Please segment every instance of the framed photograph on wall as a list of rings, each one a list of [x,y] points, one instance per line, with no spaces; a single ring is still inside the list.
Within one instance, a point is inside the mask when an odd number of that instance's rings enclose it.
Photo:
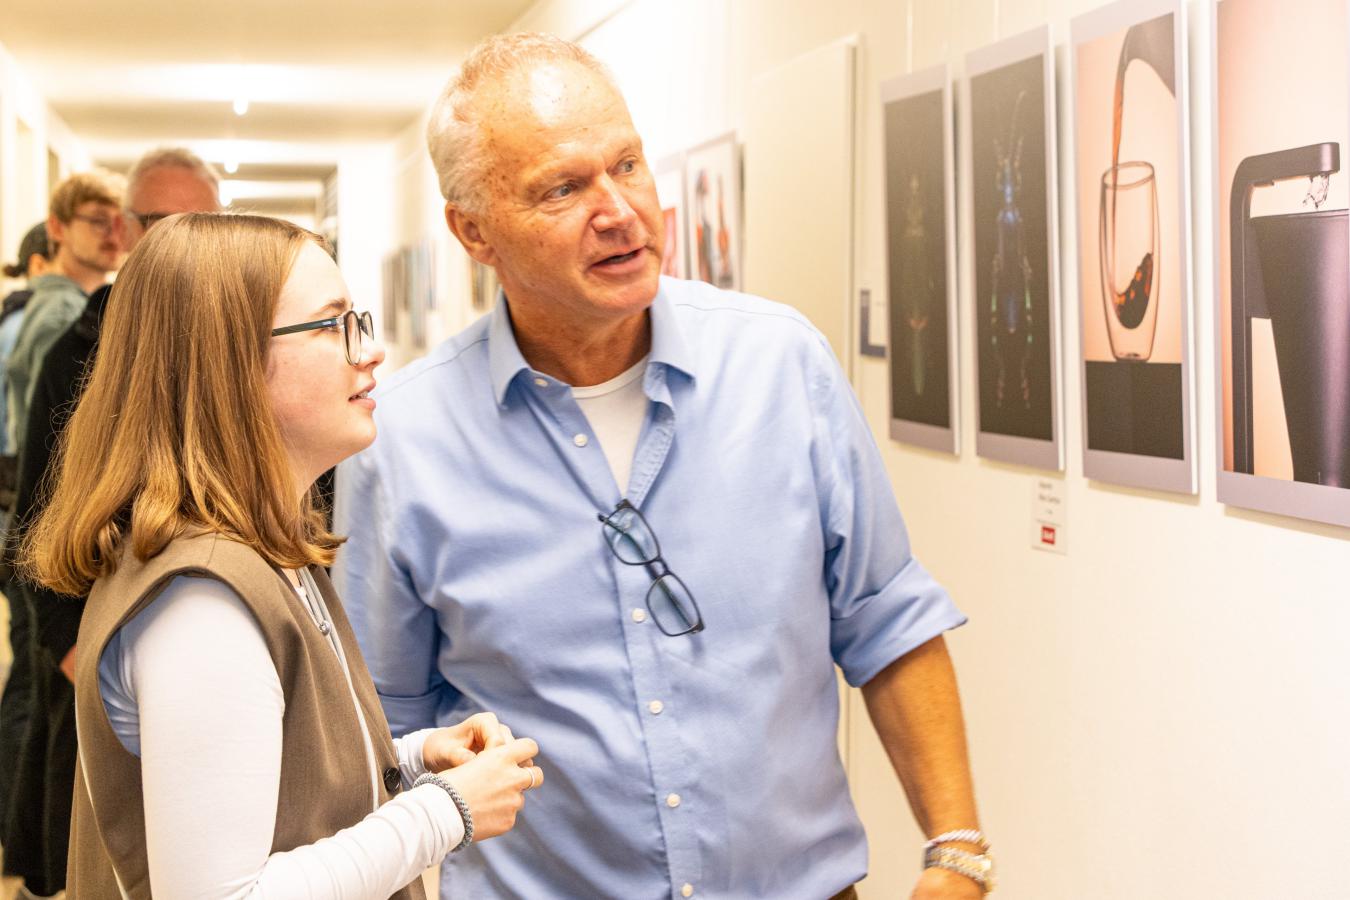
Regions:
[[[411,296],[408,288],[409,278],[407,255],[404,248],[399,248],[393,255],[393,260],[395,295],[398,302],[398,308],[405,312],[411,312]]]
[[[427,345],[427,317],[426,294],[424,288],[424,274],[421,264],[419,247],[405,247],[400,251],[405,275],[405,287],[409,309],[409,334],[412,350],[424,350]]]
[[[965,149],[972,196],[974,319],[978,427],[976,453],[985,458],[1055,470],[1063,469],[1057,251],[1054,70],[1048,25],[967,54],[965,90]]]
[[[661,274],[679,278],[687,278],[689,271],[687,252],[684,171],[685,160],[683,154],[678,154],[662,160],[653,167],[653,174],[664,223],[664,239]]]
[[[1350,524],[1350,235],[1347,229],[1350,179],[1346,174],[1350,69],[1346,2],[1335,0],[1221,0],[1216,9],[1216,254],[1216,396],[1218,407],[1218,499],[1224,503],[1346,526]]]
[[[495,268],[470,259],[469,264],[471,284],[471,306],[475,311],[484,312],[490,309],[495,302],[498,286]]]
[[[740,149],[734,133],[729,133],[685,153],[684,189],[687,218],[686,234],[689,277],[732,290],[740,290],[742,283],[742,238]]]
[[[1072,21],[1075,169],[1081,384],[1085,476],[1105,482],[1185,493],[1196,492],[1190,255],[1186,49],[1184,5],[1180,0],[1123,0]]]
[[[896,440],[955,454],[959,448],[959,382],[952,97],[948,68],[944,65],[884,82],[881,87],[886,195],[890,436]]]
[[[427,307],[430,313],[437,309],[437,261],[436,240],[427,237],[420,245],[423,255],[426,282],[425,286]]]
[[[398,321],[399,299],[397,295],[396,274],[396,253],[386,254],[382,262],[382,276],[381,339],[393,344],[398,342]]]

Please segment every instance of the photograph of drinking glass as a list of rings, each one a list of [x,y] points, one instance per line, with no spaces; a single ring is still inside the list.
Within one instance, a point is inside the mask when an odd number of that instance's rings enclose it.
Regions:
[[[1079,299],[1083,383],[1084,469],[1089,479],[1193,494],[1196,488],[1191,411],[1193,392],[1189,349],[1192,319],[1189,287],[1188,192],[1186,156],[1184,22],[1178,0],[1126,0],[1072,20]]]

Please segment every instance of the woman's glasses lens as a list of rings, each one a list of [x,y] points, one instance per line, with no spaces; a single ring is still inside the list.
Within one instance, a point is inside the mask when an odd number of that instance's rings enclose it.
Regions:
[[[343,316],[343,321],[346,355],[348,362],[353,365],[359,365],[363,360],[362,352],[363,336],[373,339],[373,319],[369,312],[358,313],[349,309]]]

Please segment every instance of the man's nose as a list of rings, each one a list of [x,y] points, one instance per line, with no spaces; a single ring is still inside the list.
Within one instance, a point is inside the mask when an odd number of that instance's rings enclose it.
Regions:
[[[630,227],[636,220],[638,216],[627,198],[614,181],[606,175],[598,184],[597,206],[593,218],[597,230],[607,230]]]

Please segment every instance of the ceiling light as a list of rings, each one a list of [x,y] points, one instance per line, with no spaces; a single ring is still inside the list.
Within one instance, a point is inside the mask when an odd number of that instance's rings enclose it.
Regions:
[[[241,97],[234,99],[233,106],[233,110],[237,116],[243,116],[249,111],[249,102],[246,98]]]
[[[228,159],[223,164],[224,171],[228,174],[232,175],[237,173],[239,168],[239,164],[237,160],[233,159]]]

